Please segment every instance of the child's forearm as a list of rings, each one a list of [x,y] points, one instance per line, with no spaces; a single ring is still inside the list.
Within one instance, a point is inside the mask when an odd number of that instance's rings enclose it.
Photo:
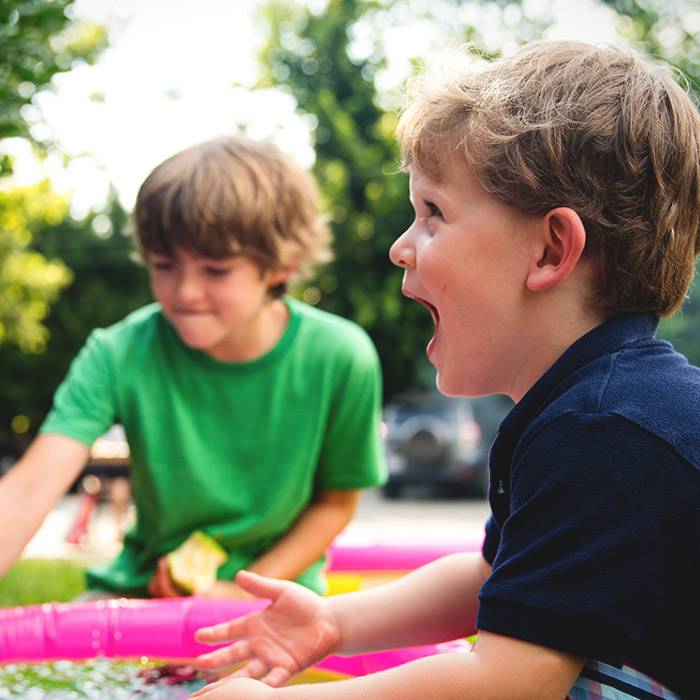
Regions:
[[[350,522],[358,504],[361,492],[357,490],[336,490],[322,492],[319,496],[301,515],[289,531],[269,550],[245,568],[255,573],[273,578],[294,579],[315,562],[328,548],[337,534]]]
[[[0,530],[3,534],[3,541],[0,547],[0,577],[12,565],[41,524],[45,516],[78,476],[87,458],[89,448],[70,438],[59,435],[46,434],[38,436],[20,460],[0,481]]]
[[[495,697],[487,692],[482,681],[473,674],[469,675],[470,669],[468,654],[446,654],[424,659],[382,672],[339,682],[292,686],[285,687],[271,693],[271,697],[289,700],[397,700],[422,700],[433,697],[443,700],[464,700],[468,698]],[[512,700],[514,696],[507,696]]]
[[[474,632],[478,600],[478,592],[490,571],[490,567],[479,553],[464,553],[442,558],[387,584],[355,593],[328,598],[338,622],[342,643],[337,653],[351,654],[393,647],[435,643],[466,636]]]
[[[237,688],[234,680],[226,691],[212,696],[213,700],[228,698],[278,698],[286,700],[393,700],[423,700],[434,697],[444,700],[467,700],[471,698],[489,698],[493,700],[560,700],[565,697],[580,672],[582,660],[556,651],[505,637],[491,635],[492,647],[481,654],[477,652],[442,654],[421,659],[383,672],[339,682],[292,686],[276,689],[262,688]],[[206,694],[202,700],[208,700]]]

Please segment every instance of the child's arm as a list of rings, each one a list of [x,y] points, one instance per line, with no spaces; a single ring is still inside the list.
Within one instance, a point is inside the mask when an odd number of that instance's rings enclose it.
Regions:
[[[0,530],[3,534],[0,549],[0,575],[4,574],[19,556],[24,547],[38,529],[47,514],[79,475],[88,457],[89,447],[69,437],[56,434],[42,434],[34,440],[23,456],[0,481]]]
[[[198,661],[202,667],[218,667],[245,660],[250,661],[243,674],[261,677],[275,686],[331,652],[352,653],[389,647],[433,643],[471,634],[475,628],[478,590],[491,569],[479,553],[446,556],[388,584],[356,593],[323,598],[294,583],[270,579],[245,572],[238,573],[237,582],[252,594],[273,600],[272,604],[261,612],[198,631],[197,638],[201,641],[215,643],[241,638],[233,644],[200,657]],[[264,667],[277,669],[271,679],[253,671]]]
[[[557,651],[518,640],[481,631],[474,652],[442,654],[425,658],[385,671],[345,681],[274,688],[247,678],[224,679],[201,690],[193,696],[202,700],[250,700],[278,698],[282,700],[357,700],[363,698],[375,700],[424,700],[431,697],[443,700],[482,700],[560,700],[566,696],[581,670],[583,660]]]
[[[447,556],[387,585],[357,593],[321,599],[295,585],[242,574],[239,582],[252,592],[271,599],[273,604],[262,612],[198,632],[199,640],[213,642],[236,638],[235,644],[200,658],[201,666],[210,667],[248,659],[249,664],[234,677],[209,686],[194,696],[212,700],[278,697],[352,699],[365,697],[380,700],[384,698],[483,698],[558,700],[565,696],[580,671],[583,660],[545,647],[482,631],[472,653],[438,655],[370,676],[326,685],[296,686],[274,690],[245,676],[260,678],[275,686],[285,682],[289,675],[333,652],[349,653],[402,645],[428,643],[459,637],[473,631],[477,605],[477,593],[490,568],[478,554]]]
[[[247,570],[267,577],[290,580],[295,578],[310,566],[324,553],[338,533],[350,522],[359,502],[361,490],[326,490],[319,493],[316,500],[310,504],[290,529],[276,544],[248,566]],[[224,597],[240,595],[241,590],[234,582],[219,582],[206,594],[211,597]]]

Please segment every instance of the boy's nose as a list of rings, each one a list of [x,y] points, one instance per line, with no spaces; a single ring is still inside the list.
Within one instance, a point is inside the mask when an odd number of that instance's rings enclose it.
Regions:
[[[202,288],[197,279],[192,275],[183,275],[185,274],[179,276],[176,286],[176,295],[179,302],[183,305],[198,300],[201,296]]]
[[[413,266],[415,261],[415,250],[411,238],[411,233],[412,227],[409,227],[404,233],[400,235],[392,245],[389,252],[389,256],[392,263],[397,266],[405,269]]]

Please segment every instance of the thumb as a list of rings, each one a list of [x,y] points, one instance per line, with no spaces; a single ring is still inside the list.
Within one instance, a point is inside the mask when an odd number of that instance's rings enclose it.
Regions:
[[[269,578],[244,570],[240,570],[235,577],[235,582],[243,589],[247,592],[259,598],[266,598],[275,601],[291,583],[285,580]]]

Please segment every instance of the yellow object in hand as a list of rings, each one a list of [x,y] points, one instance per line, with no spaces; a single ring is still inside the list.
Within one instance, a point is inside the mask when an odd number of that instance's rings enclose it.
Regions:
[[[195,531],[177,548],[167,555],[168,569],[171,577],[177,586],[187,593],[204,593],[217,581],[217,570],[228,558],[228,554],[212,537],[201,531]]]

